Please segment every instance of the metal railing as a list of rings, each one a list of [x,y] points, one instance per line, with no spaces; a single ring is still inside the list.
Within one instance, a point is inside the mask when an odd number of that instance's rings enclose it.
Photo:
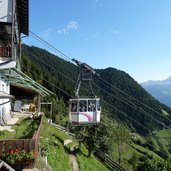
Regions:
[[[124,168],[114,161],[108,156],[100,150],[98,150],[95,154],[97,158],[98,158],[112,170],[119,171],[126,171]]]
[[[66,128],[51,122],[50,124],[62,131],[67,133],[69,136],[74,137],[75,137],[75,134],[68,131]]]

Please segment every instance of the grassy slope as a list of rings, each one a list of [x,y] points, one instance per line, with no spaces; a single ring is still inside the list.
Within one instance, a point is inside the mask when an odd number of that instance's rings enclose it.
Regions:
[[[107,171],[108,169],[102,164],[93,156],[88,158],[87,155],[88,155],[88,151],[84,145],[82,143],[81,148],[81,152],[76,155],[79,163],[80,165],[80,167],[81,171],[91,171],[89,170],[98,171]]]
[[[171,129],[162,129],[164,130],[160,130],[155,132],[147,137],[147,140],[151,141],[153,143],[153,147],[154,146],[156,151],[163,151],[167,154],[169,154],[169,151],[171,154],[171,146],[170,148],[171,140]]]
[[[48,124],[46,120],[44,120],[43,125],[42,132],[41,136],[40,143],[42,149],[42,153],[44,153],[47,155],[49,164],[52,166],[53,170],[54,171],[71,171],[72,169],[71,165],[69,163],[69,155],[68,150],[64,148],[63,144],[64,140],[69,139],[68,135],[62,132],[55,128],[51,125]],[[88,158],[84,155],[87,154],[87,150],[83,145],[81,149],[82,153],[77,154],[77,158],[80,165],[80,167],[81,171],[91,171],[89,170],[98,171],[107,171],[106,167],[98,161],[95,157]]]
[[[47,155],[49,164],[52,166],[53,170],[54,171],[59,171],[57,170],[64,171],[71,171],[72,169],[70,165],[69,164],[69,157],[68,153],[66,153],[64,148],[63,145],[63,141],[66,139],[68,139],[68,136],[52,126],[48,124],[46,120],[44,120],[43,125],[41,137],[40,141],[40,145],[43,153],[46,155]]]

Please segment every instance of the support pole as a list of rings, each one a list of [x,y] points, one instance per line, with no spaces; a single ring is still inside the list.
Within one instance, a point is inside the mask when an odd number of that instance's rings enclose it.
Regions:
[[[41,97],[39,93],[38,97],[38,101],[37,104],[38,102],[37,106],[38,106],[37,112],[37,116],[39,116],[41,111]]]

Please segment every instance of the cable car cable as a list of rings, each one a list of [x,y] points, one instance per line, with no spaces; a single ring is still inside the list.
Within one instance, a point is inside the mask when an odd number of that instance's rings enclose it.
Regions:
[[[102,79],[99,77],[99,79],[103,81],[109,85],[113,86],[115,88],[119,91],[125,94],[138,102],[143,105],[152,110],[154,111],[152,112],[155,112],[156,114],[156,112],[161,116],[170,121],[171,121],[171,120],[168,119],[170,118],[165,117],[153,109],[141,102],[135,98],[129,95],[125,92],[121,90],[115,86]],[[67,57],[67,59],[68,59],[74,62],[80,62],[74,59],[72,59],[67,56],[56,48],[48,43],[48,42],[43,39],[39,36],[38,36],[34,33],[30,31],[32,34],[45,43],[49,46],[51,47],[62,54],[63,55]]]
[[[76,81],[72,79],[67,76],[65,75],[67,74],[62,74],[64,73],[60,72],[54,67],[45,62],[37,56],[36,55],[32,55],[34,54],[24,49],[22,50],[28,53],[28,54],[37,59],[49,67],[55,71],[59,74],[60,74],[66,78],[74,83],[76,83]]]
[[[145,104],[140,101],[134,97],[130,95],[124,91],[123,91],[117,87],[106,81],[100,77],[99,78],[100,80],[105,82],[107,84],[113,87],[120,92],[126,95],[132,99],[136,101],[142,105],[146,107],[162,117],[163,117],[171,122],[171,119],[170,119],[163,115],[158,112],[152,108]],[[77,60],[73,59],[72,59],[59,50],[49,43],[36,34],[29,30],[29,32],[35,36],[37,38],[52,48],[64,56],[68,59],[73,62],[77,62]]]
[[[128,116],[127,114],[122,111],[121,111],[118,109],[114,107],[106,101],[102,99],[102,101],[103,101],[109,106],[120,113],[124,115],[134,122],[138,124],[148,131],[151,132],[151,130],[143,125],[137,121]],[[29,71],[42,79],[43,80],[52,85],[56,88],[69,96],[73,98],[73,96],[68,93],[64,90],[58,87],[52,83],[45,79],[41,77],[40,77],[41,76],[37,74],[31,70],[24,66],[24,64],[22,64],[22,66],[29,70]],[[166,153],[160,150],[159,152],[160,152],[166,156],[168,156]],[[155,147],[151,144],[147,142],[145,143],[152,147],[154,148]]]
[[[46,65],[54,70],[58,73],[60,74],[71,81],[75,83],[76,83],[76,81],[72,81],[74,80],[70,78],[64,74],[58,71],[57,70],[57,69],[53,67],[46,63],[35,55],[32,54],[34,53],[31,53],[28,51],[24,49],[24,51],[25,51],[34,57],[35,57],[40,61],[44,63]],[[134,109],[147,116],[148,113],[146,112],[147,113],[146,115],[144,111],[144,113],[140,111],[137,109],[133,108],[133,106],[130,105],[119,98],[117,96],[117,99],[130,106],[131,107]],[[148,115],[149,117],[162,125],[168,128],[170,127],[167,126],[163,123],[155,118],[154,118],[150,115]],[[104,90],[107,94],[107,91],[103,89]],[[101,89],[103,88],[97,87],[100,89]],[[86,89],[85,87],[84,89]]]
[[[75,84],[78,82],[76,81],[71,78],[67,76],[65,75],[67,74],[64,74],[56,69],[56,68],[43,61],[42,59],[30,52],[24,49],[22,50],[24,51],[33,57],[40,61],[47,66],[52,69],[57,73],[61,75],[70,81]],[[84,87],[82,88],[90,93],[90,91],[89,91]]]
[[[32,73],[34,74],[43,80],[52,85],[62,92],[69,96],[69,97],[74,98],[73,96],[62,89],[50,82],[46,79],[45,80],[42,76],[41,78],[40,75],[39,75],[26,67],[25,67],[24,63],[21,63],[21,65]]]
[[[170,119],[167,117],[158,112],[152,108],[138,100],[134,97],[128,94],[124,91],[123,91],[115,86],[116,85],[113,85],[103,79],[102,80],[99,76],[98,79],[102,81],[103,81],[107,84],[114,88],[120,92],[126,95],[137,102],[151,110],[157,114],[171,122],[171,119]],[[109,86],[108,88],[110,88],[112,90]]]
[[[29,30],[29,32],[33,35],[38,39],[46,44],[53,49],[66,58],[70,61],[72,61],[72,59],[66,55],[61,51],[46,41],[42,38],[36,34]]]
[[[119,98],[115,96],[111,93],[108,92],[104,89],[100,87],[95,84],[94,84],[97,88],[102,90],[106,93],[115,98],[123,103],[127,105],[133,109],[141,113],[142,114],[143,114],[152,119],[152,120],[157,122],[163,126],[167,128],[171,128],[167,126],[162,122],[155,118],[151,115],[148,115],[150,114],[144,111],[139,111],[141,110],[137,109],[131,105]]]

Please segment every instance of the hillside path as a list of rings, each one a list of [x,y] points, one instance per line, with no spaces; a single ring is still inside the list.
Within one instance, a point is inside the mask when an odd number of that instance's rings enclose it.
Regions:
[[[79,164],[78,164],[76,156],[72,154],[70,154],[70,158],[69,158],[71,166],[72,164],[73,170],[74,171],[80,171]]]

